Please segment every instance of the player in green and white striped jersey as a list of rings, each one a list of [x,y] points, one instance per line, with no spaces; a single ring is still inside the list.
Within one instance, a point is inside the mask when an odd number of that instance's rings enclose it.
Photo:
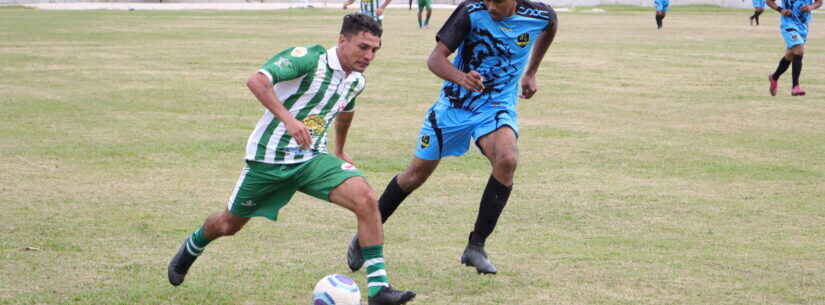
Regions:
[[[383,13],[387,6],[390,4],[391,0],[385,0],[379,7],[378,0],[360,0],[360,13],[365,14],[370,16],[380,24],[381,24],[384,17]],[[343,9],[347,9],[348,6],[352,4],[356,0],[346,0],[343,5]]]
[[[192,264],[210,242],[222,236],[230,236],[241,230],[251,217],[259,216],[277,220],[280,208],[287,204],[296,190],[334,203],[354,212],[357,217],[359,238],[363,256],[367,259],[368,305],[390,305],[403,304],[415,297],[415,292],[396,290],[389,285],[383,254],[383,228],[376,195],[344,150],[349,127],[354,115],[355,99],[365,88],[364,72],[380,47],[382,30],[379,24],[369,16],[356,13],[345,16],[337,46],[327,49],[319,45],[290,48],[273,56],[246,82],[249,89],[266,109],[247,142],[246,151],[246,164],[224,211],[212,215],[186,239],[170,262],[168,268],[168,279],[173,286],[180,285]],[[334,120],[336,138],[333,156],[327,153],[327,131]]]

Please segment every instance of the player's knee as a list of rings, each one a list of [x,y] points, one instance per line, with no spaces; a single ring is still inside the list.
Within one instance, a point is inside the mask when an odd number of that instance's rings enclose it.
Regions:
[[[498,169],[510,172],[514,172],[517,166],[518,161],[517,154],[513,153],[506,153],[496,157],[494,165]]]
[[[363,216],[369,216],[379,212],[378,207],[378,201],[376,196],[374,192],[367,187],[365,190],[360,190],[354,194],[352,199],[354,203],[354,211],[356,215]]]

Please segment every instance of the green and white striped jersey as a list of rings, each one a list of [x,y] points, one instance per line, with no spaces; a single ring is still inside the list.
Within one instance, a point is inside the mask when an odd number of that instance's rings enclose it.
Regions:
[[[312,139],[311,149],[302,149],[287,131],[286,126],[267,109],[248,139],[245,159],[272,164],[292,164],[308,161],[319,154],[327,152],[327,130],[338,113],[354,111],[355,99],[365,88],[365,79],[361,73],[353,71],[348,75],[341,67],[335,46],[328,50],[319,45],[307,47],[294,47],[277,54],[267,61],[258,72],[265,74],[273,82],[276,95],[293,117],[303,122],[309,131]]]
[[[379,0],[360,0],[360,13],[362,13],[372,17],[376,21],[380,23],[383,19],[383,15],[379,16],[377,14],[377,10],[379,6]]]

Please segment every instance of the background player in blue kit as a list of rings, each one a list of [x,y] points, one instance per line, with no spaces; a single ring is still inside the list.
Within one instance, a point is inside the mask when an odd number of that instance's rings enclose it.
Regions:
[[[654,0],[654,3],[656,8],[656,12],[655,17],[658,29],[661,29],[663,25],[663,19],[665,18],[669,5],[669,0]]]
[[[525,0],[467,0],[458,6],[436,35],[437,44],[427,62],[429,69],[436,75],[445,80],[438,100],[426,113],[417,143],[415,156],[407,168],[391,180],[379,200],[379,209],[385,222],[407,196],[424,183],[437,167],[441,158],[449,156],[462,156],[469,148],[471,139],[492,164],[492,172],[482,197],[474,229],[470,234],[468,244],[461,258],[463,264],[475,267],[479,273],[494,274],[498,271],[487,257],[484,247],[487,238],[493,231],[511,192],[518,154],[517,149],[518,126],[516,109],[520,81],[522,98],[529,99],[537,92],[536,72],[557,31],[557,18],[554,10],[546,4]],[[358,270],[363,263],[356,238],[353,238],[347,253],[348,265],[353,271]],[[448,58],[453,52],[457,53],[451,64]]]
[[[769,91],[772,96],[776,96],[778,85],[778,79],[787,69],[789,65],[792,65],[792,88],[791,92],[792,96],[801,96],[807,94],[799,85],[799,78],[802,68],[802,62],[804,51],[804,47],[807,40],[808,30],[808,25],[812,17],[811,10],[822,7],[822,0],[781,0],[782,6],[777,5],[776,0],[767,0],[767,5],[781,14],[780,31],[786,44],[786,50],[785,55],[781,58],[779,63],[775,72],[769,75],[769,80],[770,84]]]
[[[754,9],[754,13],[750,18],[750,23],[752,27],[755,23],[758,27],[759,23],[759,16],[763,13],[765,5],[766,5],[766,0],[752,0],[752,4]]]

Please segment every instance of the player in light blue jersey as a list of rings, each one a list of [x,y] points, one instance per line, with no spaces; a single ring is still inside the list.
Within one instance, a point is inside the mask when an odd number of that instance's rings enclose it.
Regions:
[[[437,44],[427,62],[429,69],[444,81],[439,98],[426,113],[417,143],[415,155],[407,169],[392,179],[379,200],[382,221],[386,221],[406,197],[425,182],[434,171],[443,157],[463,155],[469,148],[471,139],[492,164],[492,172],[482,197],[475,225],[461,259],[462,264],[474,267],[479,273],[494,274],[498,271],[489,260],[484,249],[485,241],[493,231],[511,192],[518,154],[517,148],[518,128],[516,108],[519,96],[530,99],[537,91],[536,76],[537,70],[557,31],[557,18],[554,10],[544,3],[525,0],[466,0],[457,7],[436,36]],[[348,253],[348,265],[353,270],[359,269],[364,260],[359,257],[357,238],[352,240]],[[455,57],[451,64],[448,57],[455,52]]]
[[[659,29],[661,29],[663,25],[663,19],[665,18],[667,10],[668,10],[670,1],[668,0],[654,0],[654,4],[656,8],[655,20],[656,20],[658,30]]]
[[[750,24],[752,27],[755,23],[758,27],[759,23],[759,16],[763,13],[765,5],[766,5],[766,0],[752,0],[752,5],[754,9],[754,13],[750,18]]]
[[[799,87],[799,78],[802,68],[802,61],[804,53],[804,47],[807,40],[808,30],[808,26],[812,17],[811,10],[821,8],[823,0],[781,0],[781,6],[776,3],[776,0],[767,0],[767,5],[781,14],[780,25],[780,31],[786,44],[786,51],[779,63],[775,72],[769,75],[769,91],[772,96],[777,95],[779,77],[786,71],[789,65],[792,65],[792,83],[791,96],[802,96],[807,93]]]

